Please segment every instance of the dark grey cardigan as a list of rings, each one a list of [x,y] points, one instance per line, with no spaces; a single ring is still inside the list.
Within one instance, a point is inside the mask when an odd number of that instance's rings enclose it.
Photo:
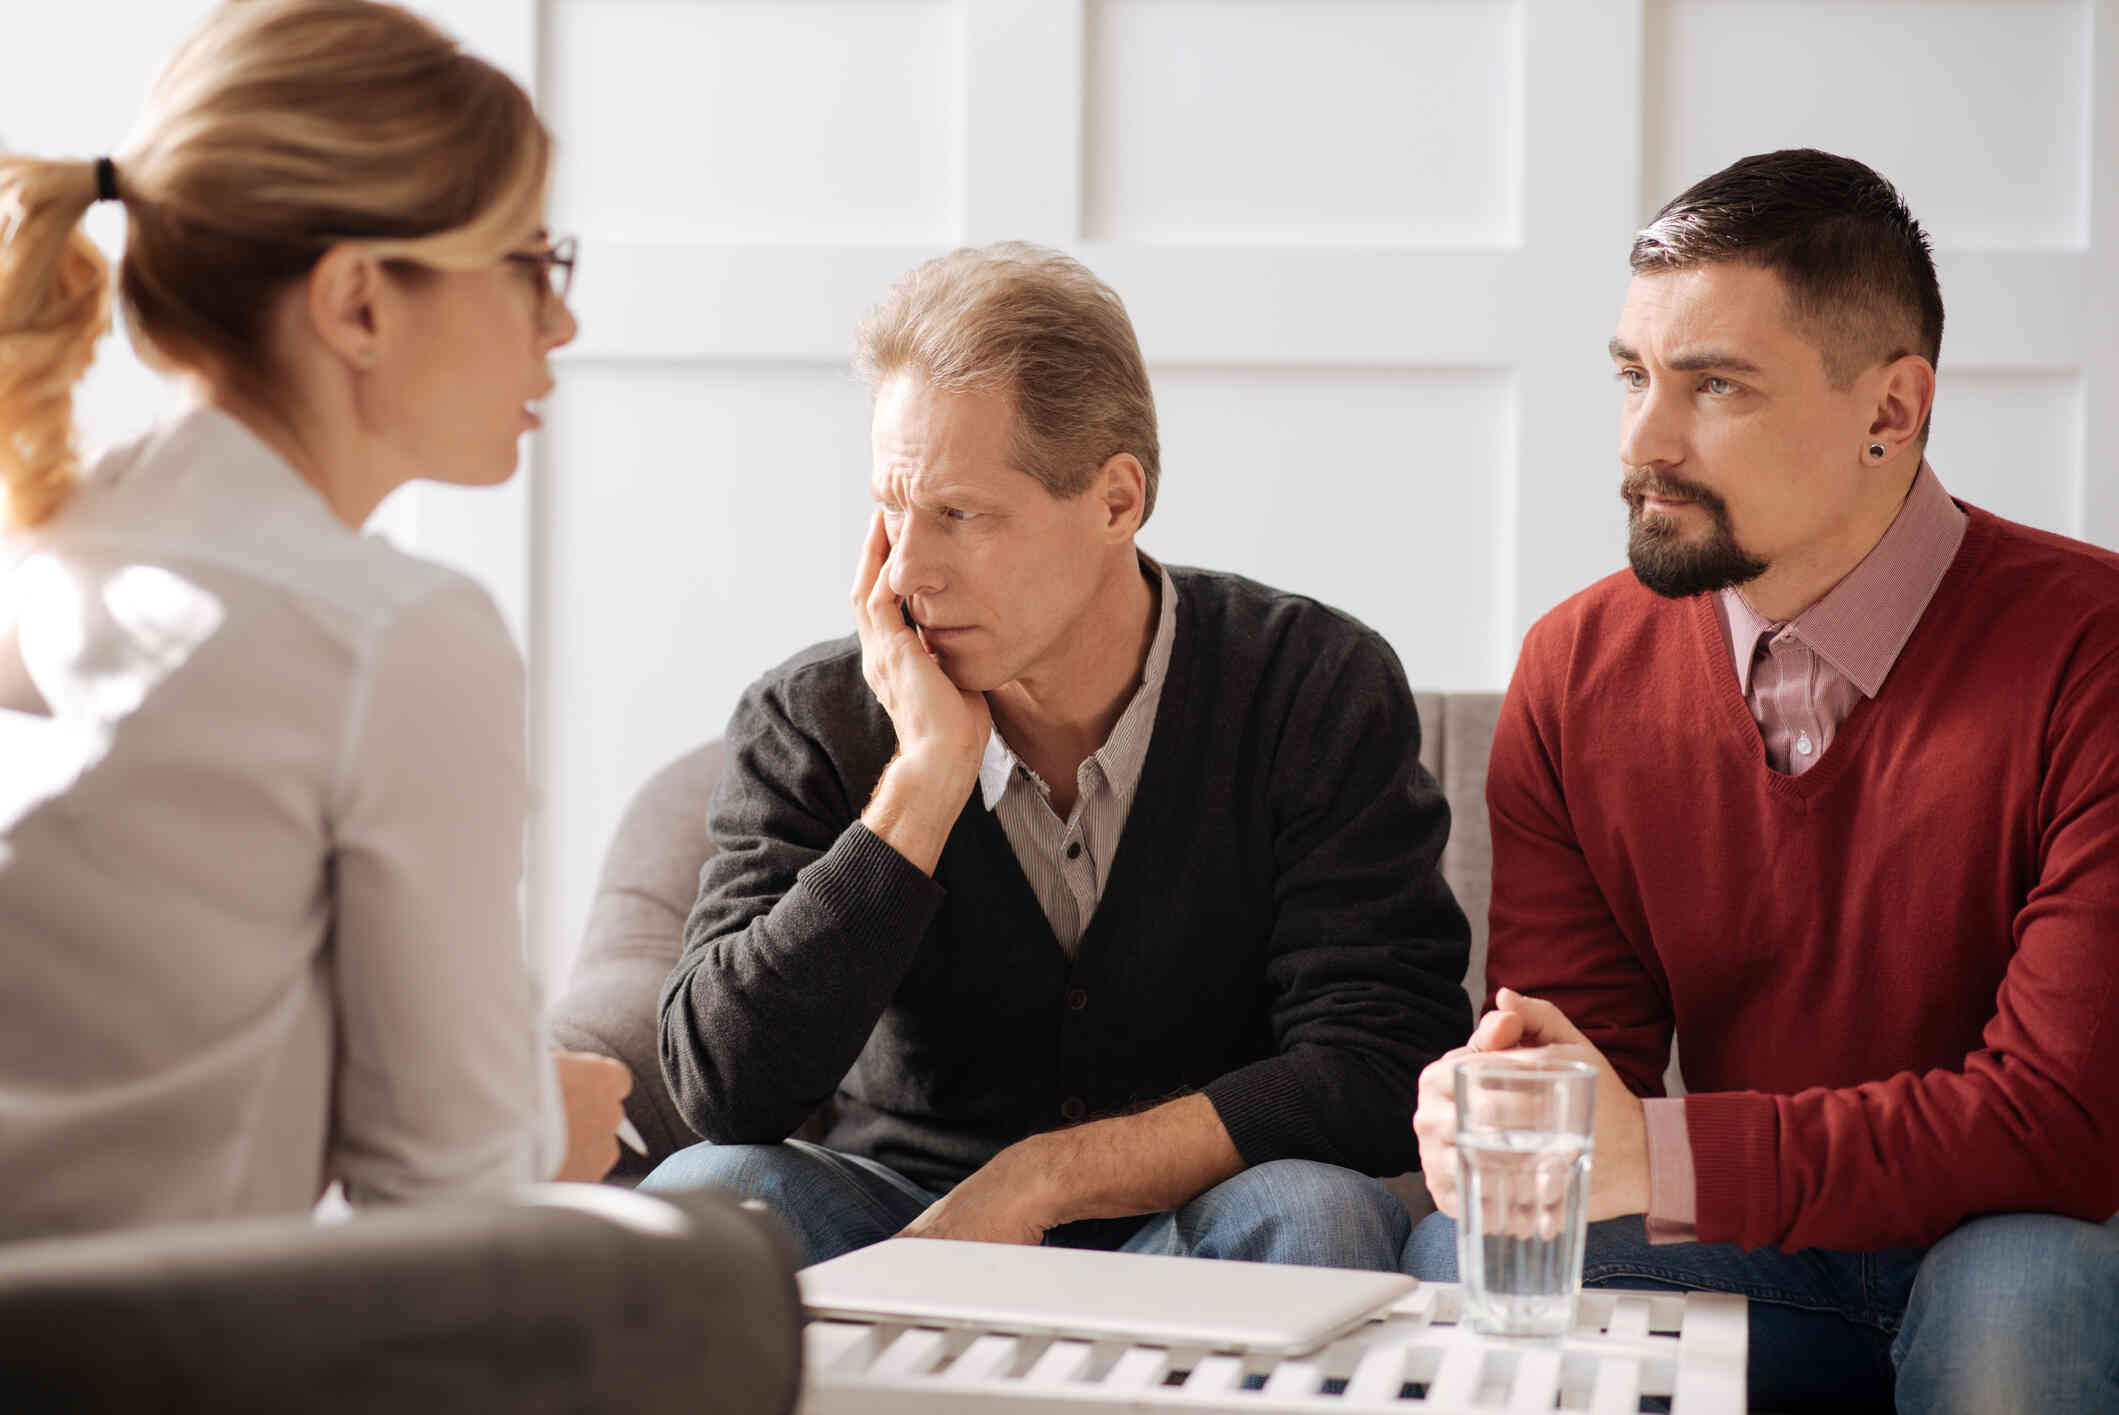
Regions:
[[[1299,1156],[1389,1175],[1418,1165],[1410,1123],[1419,1069],[1467,1036],[1467,923],[1438,872],[1449,810],[1418,758],[1419,728],[1411,693],[1394,654],[1375,632],[1326,606],[1233,576],[1172,567],[1180,597],[1173,654],[1142,779],[1098,910],[1072,962],[1058,946],[998,824],[973,791],[930,880],[857,822],[896,745],[891,724],[863,680],[855,640],[817,645],[747,689],[728,727],[729,762],[709,814],[720,852],[706,864],[680,959],[660,995],[662,1066],[674,1100],[696,1130],[716,1142],[778,1142],[837,1090],[837,1120],[825,1143],[884,1162],[929,1189],[945,1190],[1022,1136],[1199,1089],[1207,1095],[1248,1163]]]

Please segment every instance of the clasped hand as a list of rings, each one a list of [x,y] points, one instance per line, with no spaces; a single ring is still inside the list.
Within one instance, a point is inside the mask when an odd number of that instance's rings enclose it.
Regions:
[[[1555,1005],[1502,988],[1496,996],[1496,1007],[1482,1017],[1467,1046],[1446,1053],[1422,1071],[1413,1126],[1418,1138],[1423,1176],[1438,1209],[1453,1219],[1460,1217],[1457,1187],[1455,1073],[1459,1062],[1478,1054],[1521,1049],[1529,1056],[1587,1061],[1598,1069],[1588,1217],[1597,1220],[1646,1211],[1650,1199],[1645,1114],[1641,1104],[1601,1053]]]

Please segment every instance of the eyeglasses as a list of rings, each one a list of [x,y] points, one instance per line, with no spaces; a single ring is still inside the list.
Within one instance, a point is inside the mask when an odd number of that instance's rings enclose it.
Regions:
[[[509,252],[504,257],[507,261],[540,267],[544,291],[563,304],[569,297],[578,260],[578,239],[570,236],[553,242],[545,249],[537,251]]]

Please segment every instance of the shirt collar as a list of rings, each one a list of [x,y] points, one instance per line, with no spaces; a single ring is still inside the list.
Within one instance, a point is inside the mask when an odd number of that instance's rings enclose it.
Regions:
[[[1160,599],[1157,627],[1143,666],[1142,680],[1103,746],[1093,757],[1115,793],[1130,796],[1143,770],[1162,687],[1172,655],[1175,633],[1177,589],[1167,569],[1144,553],[1139,556],[1144,571],[1152,571],[1159,581]],[[990,733],[980,767],[979,780],[983,805],[990,812],[997,807],[1015,777],[1019,759],[995,727]]]
[[[1018,759],[1007,746],[996,729],[989,733],[979,772],[979,782],[982,801],[985,809],[990,812],[994,810],[1004,795],[1017,765]]]
[[[1964,535],[1966,519],[1924,460],[1895,519],[1865,558],[1820,599],[1784,626],[1871,699],[1878,693],[1953,560]],[[1765,620],[1734,587],[1718,596],[1740,687],[1748,694],[1750,673],[1758,642],[1784,627]]]
[[[1747,695],[1759,641],[1774,630],[1775,626],[1758,613],[1735,588],[1725,588],[1716,595],[1716,607],[1724,628],[1740,690]]]

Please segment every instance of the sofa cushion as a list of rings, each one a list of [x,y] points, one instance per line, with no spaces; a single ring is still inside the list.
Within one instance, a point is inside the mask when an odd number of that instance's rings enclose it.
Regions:
[[[1442,858],[1442,874],[1470,922],[1471,950],[1464,985],[1476,1016],[1485,1006],[1484,968],[1487,949],[1492,859],[1491,837],[1485,798],[1485,778],[1502,697],[1495,693],[1416,693],[1416,703],[1423,730],[1421,760],[1441,786],[1451,811],[1450,833]]]

